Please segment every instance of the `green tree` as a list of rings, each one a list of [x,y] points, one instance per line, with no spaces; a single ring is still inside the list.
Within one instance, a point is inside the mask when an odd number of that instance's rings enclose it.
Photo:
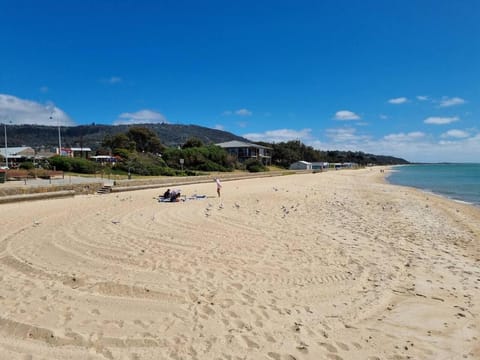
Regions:
[[[130,145],[130,140],[126,134],[122,133],[113,136],[109,136],[105,137],[103,142],[102,145],[103,147],[110,148],[113,154],[117,154],[117,149],[129,149]]]
[[[135,126],[129,129],[126,135],[130,141],[135,142],[135,150],[139,152],[160,153],[164,148],[159,139],[156,133],[149,129],[144,127]]]
[[[182,148],[184,149],[189,148],[193,148],[200,147],[204,146],[203,142],[199,139],[195,137],[191,137],[183,144]]]
[[[234,167],[234,163],[232,159],[225,150],[215,145],[209,145],[207,146],[183,149],[173,148],[169,148],[164,151],[163,158],[168,165],[169,166],[176,169],[180,169],[180,159],[184,159],[183,166],[185,169],[207,171],[231,171]]]

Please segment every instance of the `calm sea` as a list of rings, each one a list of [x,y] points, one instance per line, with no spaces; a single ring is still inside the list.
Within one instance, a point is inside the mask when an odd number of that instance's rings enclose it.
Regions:
[[[409,186],[417,188],[453,199],[471,203],[480,206],[480,164],[422,164],[420,165],[407,165],[394,167],[392,172],[388,178],[388,181],[393,184]]]

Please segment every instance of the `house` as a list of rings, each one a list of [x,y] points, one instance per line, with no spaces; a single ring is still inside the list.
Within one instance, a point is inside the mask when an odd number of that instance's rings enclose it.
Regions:
[[[334,167],[337,171],[337,169],[354,168],[358,167],[358,164],[351,162],[347,162],[343,163],[336,163],[335,162]]]
[[[62,147],[60,153],[57,146],[56,151],[56,153],[62,155],[60,156],[65,156],[75,158],[84,158],[88,159],[90,156],[91,150],[92,152],[91,148],[85,147],[66,148]]]
[[[14,147],[0,148],[0,155],[4,160],[7,158],[9,164],[16,164],[30,159],[34,159],[35,155],[35,150],[30,147],[22,146],[24,147]]]
[[[92,156],[91,155],[90,160],[92,160],[103,165],[108,164],[106,163],[110,164],[115,165],[118,159],[117,157],[108,155],[95,155],[97,156]]]
[[[304,161],[298,161],[293,163],[292,163],[289,168],[291,170],[312,170],[312,163]]]
[[[261,161],[265,165],[271,165],[271,148],[251,143],[234,140],[229,142],[217,143],[216,145],[225,149],[228,153],[236,158],[238,162],[243,162],[249,159],[255,159]]]
[[[321,170],[328,169],[330,164],[327,162],[312,162],[312,170]]]

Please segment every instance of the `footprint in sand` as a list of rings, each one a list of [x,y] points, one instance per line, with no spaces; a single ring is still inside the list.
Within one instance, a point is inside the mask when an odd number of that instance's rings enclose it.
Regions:
[[[360,350],[362,348],[360,344],[355,342],[352,343],[352,344],[356,349]]]
[[[260,347],[257,343],[249,339],[247,336],[243,335],[242,334],[242,338],[245,342],[249,348],[254,348],[259,349]]]
[[[265,339],[269,342],[274,343],[276,342],[275,338],[269,333],[267,332],[263,333],[265,334]]]
[[[319,345],[323,347],[328,351],[332,353],[337,353],[338,351],[336,347],[328,343],[320,342],[322,343],[318,343]]]
[[[202,311],[206,314],[210,316],[215,314],[215,312],[210,306],[206,305],[205,304],[202,308]]]
[[[337,360],[343,360],[343,358],[335,354],[328,354],[327,357],[328,359]]]
[[[231,311],[228,311],[227,314],[231,316],[233,318],[238,318],[238,316],[235,312]]]
[[[336,343],[341,349],[345,351],[349,351],[349,347],[345,344],[340,342],[336,342]]]
[[[270,353],[269,351],[268,356],[271,358],[275,360],[281,360],[281,355],[277,353],[271,352]]]
[[[239,290],[243,289],[243,285],[239,283],[232,283],[231,286],[232,286],[238,290]]]

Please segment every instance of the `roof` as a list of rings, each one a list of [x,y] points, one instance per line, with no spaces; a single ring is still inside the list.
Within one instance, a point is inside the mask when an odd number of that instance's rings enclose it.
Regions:
[[[72,151],[91,151],[91,148],[87,147],[73,147],[69,149]]]
[[[234,140],[231,141],[220,143],[215,144],[223,148],[252,148],[267,149],[271,149],[271,148],[251,143]]]
[[[24,151],[32,151],[34,150],[30,147],[7,147],[6,150],[8,151],[5,151],[5,148],[0,148],[0,156],[5,157],[6,152],[9,158],[15,156],[20,153]]]

